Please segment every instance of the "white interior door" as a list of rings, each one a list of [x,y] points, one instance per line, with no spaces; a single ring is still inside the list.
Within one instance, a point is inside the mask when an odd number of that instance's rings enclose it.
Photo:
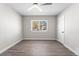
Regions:
[[[64,15],[60,15],[58,18],[58,40],[62,43],[64,43],[64,22],[65,24],[64,19]]]

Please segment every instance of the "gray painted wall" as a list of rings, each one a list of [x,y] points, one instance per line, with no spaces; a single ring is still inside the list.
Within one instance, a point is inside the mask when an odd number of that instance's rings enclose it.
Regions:
[[[56,17],[54,16],[27,16],[23,17],[23,29],[24,33],[23,31],[24,35],[23,33],[24,36],[24,39],[29,40],[55,40],[56,38]],[[47,20],[48,20],[48,31],[46,32],[32,32],[31,29],[31,20],[44,20],[42,19]]]
[[[74,4],[62,12],[60,15],[58,15],[58,19],[61,18],[62,16],[64,16],[63,20],[65,20],[65,22],[64,25],[66,26],[64,28],[65,29],[65,40],[64,40],[64,45],[69,48],[70,50],[77,54],[77,55],[79,55],[79,4]],[[61,23],[63,25],[63,23],[61,22],[61,20],[59,20],[59,23]],[[61,29],[58,29],[58,31],[61,31]],[[61,41],[61,40],[58,40]],[[60,15],[61,15],[61,16]],[[61,36],[61,35],[60,36]],[[60,39],[60,38],[59,38]]]
[[[22,25],[21,20],[22,22],[21,17],[20,15],[19,15],[12,9],[6,5],[4,4],[0,4],[0,54],[2,52],[8,48],[13,44],[16,42],[20,41],[21,39],[22,41]]]

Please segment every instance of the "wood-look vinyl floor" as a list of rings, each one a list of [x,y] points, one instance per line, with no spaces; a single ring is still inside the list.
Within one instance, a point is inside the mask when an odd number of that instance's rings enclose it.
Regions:
[[[6,51],[4,53],[0,54],[0,56],[75,56],[75,54],[69,50],[60,43],[59,42],[54,40],[52,41],[53,40],[49,41],[51,40],[47,41],[41,41],[43,40],[39,41],[28,41],[24,40],[20,42]]]

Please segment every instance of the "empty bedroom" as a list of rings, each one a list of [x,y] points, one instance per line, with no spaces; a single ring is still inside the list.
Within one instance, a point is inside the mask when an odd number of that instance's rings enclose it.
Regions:
[[[79,3],[0,3],[0,56],[78,56],[79,54],[79,26],[78,28],[79,22]]]

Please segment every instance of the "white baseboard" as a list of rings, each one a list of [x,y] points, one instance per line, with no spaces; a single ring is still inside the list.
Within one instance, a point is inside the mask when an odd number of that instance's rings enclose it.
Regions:
[[[56,40],[62,44],[71,51],[76,55],[78,55],[75,51],[64,43],[60,42],[58,39]]]
[[[16,41],[16,42],[12,44],[0,51],[0,54],[4,52],[10,48],[15,45],[21,41],[23,40],[20,40]]]
[[[56,40],[56,38],[24,38],[24,40]]]
[[[62,44],[71,51],[76,55],[79,55],[75,52],[77,51],[75,51],[71,48],[65,44]]]

